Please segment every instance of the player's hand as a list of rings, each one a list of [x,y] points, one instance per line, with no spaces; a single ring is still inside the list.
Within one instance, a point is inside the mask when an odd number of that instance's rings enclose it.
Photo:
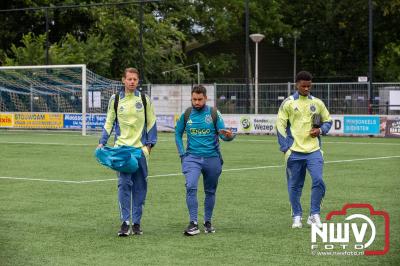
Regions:
[[[321,132],[320,128],[312,128],[310,131],[310,136],[313,138],[318,137],[321,133]]]
[[[105,146],[102,144],[98,144],[97,148],[101,148]]]
[[[229,129],[221,129],[220,131],[219,129],[219,134],[221,134],[225,136],[227,138],[232,138],[233,136],[233,134],[231,130]]]

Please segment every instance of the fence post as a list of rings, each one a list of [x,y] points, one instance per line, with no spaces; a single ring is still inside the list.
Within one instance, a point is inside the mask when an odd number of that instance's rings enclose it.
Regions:
[[[372,110],[371,92],[372,85],[370,80],[367,84],[368,92],[368,114],[372,114],[373,113]]]
[[[386,101],[386,115],[389,115],[389,101]]]
[[[217,86],[216,88],[217,84],[214,82],[213,86],[214,84],[214,105],[217,109]]]
[[[328,82],[328,110],[330,110],[330,104],[331,106],[330,99],[330,85]]]
[[[33,112],[33,91],[32,82],[30,85],[30,112]]]
[[[288,82],[287,89],[287,97],[289,97],[291,93],[291,82]]]
[[[151,94],[152,85],[153,84],[149,83],[147,85],[147,93],[151,100],[152,95]]]

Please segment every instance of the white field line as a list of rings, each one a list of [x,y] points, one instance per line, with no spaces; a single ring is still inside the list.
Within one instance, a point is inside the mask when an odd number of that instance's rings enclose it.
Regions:
[[[48,145],[69,146],[91,146],[96,147],[96,144],[92,144],[84,143],[80,144],[76,143],[74,144],[72,143],[68,144],[64,143],[48,142],[31,142],[13,141],[0,141],[0,144],[14,144],[31,145]]]
[[[342,144],[361,145],[400,145],[400,142],[384,142],[386,143],[380,142],[353,142],[347,141],[349,142],[343,141],[326,141],[322,140],[322,144]],[[277,141],[275,140],[234,140],[234,142],[272,142],[277,143]]]
[[[32,145],[48,145],[69,146],[91,146],[96,147],[97,144],[95,142],[94,144],[84,143],[78,144],[80,143],[73,143],[67,144],[67,143],[49,142],[33,142],[15,141],[0,141],[0,144],[13,144]],[[170,141],[168,140],[166,140],[162,139],[164,140],[157,140],[162,142],[166,141]]]
[[[45,182],[65,183],[71,183],[78,184],[82,182],[80,181],[75,181],[63,180],[45,179],[33,178],[15,177],[0,177],[0,179],[18,180],[38,181]]]
[[[325,141],[327,142],[322,141],[322,144],[342,144],[359,145],[400,145],[400,143],[393,143],[389,142],[385,143],[373,142],[349,142],[339,141],[331,142]]]
[[[1,177],[0,175],[0,179],[17,180],[40,181],[44,182],[67,183],[79,184],[88,183],[102,182],[111,181],[116,181],[116,178],[110,179],[104,179],[80,181],[63,180],[45,179],[34,178],[16,177]],[[352,159],[342,160],[328,161],[324,164],[340,163],[355,162],[361,161],[380,160],[387,159],[400,158],[400,155],[395,155],[393,156],[378,157],[364,158]],[[226,169],[222,172],[242,171],[251,170],[255,170],[273,168],[277,168],[284,167],[284,165],[272,165],[268,166],[262,166],[254,167],[238,168]],[[183,173],[173,173],[169,174],[163,174],[147,176],[151,178],[156,177],[178,176],[181,176]]]

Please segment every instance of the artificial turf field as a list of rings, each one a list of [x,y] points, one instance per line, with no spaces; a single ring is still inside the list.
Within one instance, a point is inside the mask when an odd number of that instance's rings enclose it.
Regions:
[[[99,136],[80,136],[78,132],[9,131],[1,130],[0,135],[0,265],[289,265],[400,265],[400,139],[332,137],[323,137],[323,146],[325,162],[324,177],[327,188],[321,215],[323,219],[331,211],[341,209],[345,203],[370,203],[377,210],[385,210],[390,216],[390,251],[384,256],[322,256],[311,254],[311,231],[309,227],[296,230],[290,228],[291,224],[283,157],[273,136],[252,136],[240,135],[232,142],[222,144],[224,171],[220,178],[213,221],[217,231],[211,235],[201,234],[194,237],[185,237],[182,233],[188,222],[188,217],[185,200],[184,178],[180,172],[180,161],[176,152],[173,134],[159,134],[159,142],[152,152],[149,165],[148,192],[142,220],[143,235],[118,238],[116,234],[120,225],[117,201],[116,175],[96,162],[93,154]],[[309,209],[310,193],[310,178],[307,174],[302,199],[305,219]],[[383,244],[383,226],[377,226],[377,236],[373,246],[380,249]],[[200,180],[198,196],[199,200],[199,218],[202,222],[204,194]]]

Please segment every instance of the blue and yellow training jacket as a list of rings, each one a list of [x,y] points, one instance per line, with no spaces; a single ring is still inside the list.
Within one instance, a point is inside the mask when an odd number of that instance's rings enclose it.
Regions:
[[[109,101],[106,121],[102,133],[99,143],[105,145],[107,142],[113,130],[115,130],[115,146],[130,146],[142,149],[147,156],[149,152],[143,146],[154,146],[157,141],[157,136],[156,117],[154,112],[154,108],[148,96],[146,94],[147,108],[147,124],[145,129],[145,120],[144,107],[139,90],[136,90],[132,93],[125,93],[125,91],[118,92],[120,95],[118,104],[117,115],[117,121],[114,106],[115,95],[112,95]]]
[[[282,152],[285,152],[289,150],[304,153],[311,153],[320,149],[321,145],[320,137],[316,138],[312,138],[309,133],[312,128],[312,117],[315,113],[321,115],[321,120],[322,124],[320,128],[322,135],[326,135],[332,126],[332,120],[328,111],[324,103],[319,99],[311,95],[303,96],[297,92],[284,100],[281,105],[278,113],[276,126],[279,145]]]

